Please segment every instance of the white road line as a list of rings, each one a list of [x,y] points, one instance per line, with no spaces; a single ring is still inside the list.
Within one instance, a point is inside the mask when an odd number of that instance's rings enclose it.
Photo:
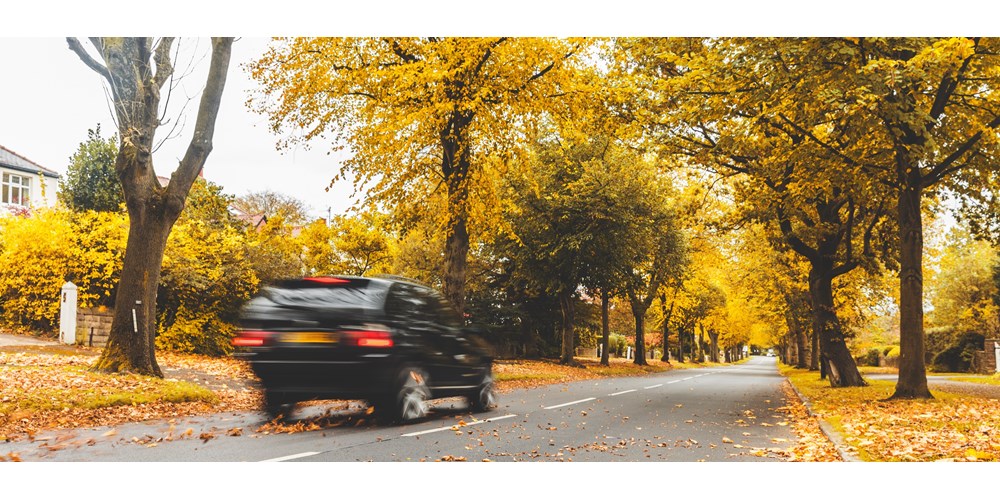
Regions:
[[[436,432],[440,432],[454,429],[464,427],[486,423],[517,416],[516,413],[483,420],[474,421],[461,426],[455,425],[414,432],[401,435],[403,437],[410,437],[433,433]]]
[[[665,384],[671,384],[676,383],[682,380],[672,380],[674,381],[670,381]]]
[[[615,396],[628,393],[634,392],[638,391],[635,389],[631,389],[633,390],[627,390],[609,394],[609,396]]]
[[[546,410],[553,409],[568,406],[584,402],[595,400],[596,398],[593,397],[557,405],[546,407],[542,408]]]
[[[316,455],[321,452],[305,452],[303,453],[265,460],[261,462],[279,462],[291,460]]]
[[[656,387],[660,387],[664,384],[655,384],[657,385],[648,386],[643,388],[647,390],[649,389],[658,388]]]

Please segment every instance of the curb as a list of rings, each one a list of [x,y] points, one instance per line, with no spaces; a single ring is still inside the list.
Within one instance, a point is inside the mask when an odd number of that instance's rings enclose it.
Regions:
[[[794,384],[789,381],[786,376],[786,380],[807,410],[808,414],[817,419],[820,429],[823,433],[834,445],[843,462],[863,462],[858,456],[850,452],[846,444],[840,434],[835,431],[832,426],[813,412],[811,403],[797,388]]]

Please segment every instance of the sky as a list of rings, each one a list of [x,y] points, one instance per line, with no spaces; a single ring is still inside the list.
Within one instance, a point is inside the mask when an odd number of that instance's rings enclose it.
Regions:
[[[87,137],[87,131],[100,124],[102,136],[107,137],[116,132],[102,79],[70,51],[63,37],[25,38],[0,38],[0,62],[4,68],[23,68],[14,79],[7,70],[0,86],[0,145],[60,174],[65,174],[70,157]],[[222,186],[225,193],[237,196],[267,189],[298,198],[310,206],[313,217],[326,216],[327,212],[342,213],[353,203],[351,185],[337,185],[328,192],[326,188],[335,174],[343,157],[328,155],[329,144],[316,143],[308,150],[303,147],[282,151],[275,149],[277,137],[270,132],[266,117],[250,111],[245,104],[248,94],[255,86],[242,66],[260,56],[270,42],[268,38],[241,38],[235,42],[215,132],[214,147],[204,167],[204,178]],[[210,40],[183,37],[179,41],[182,50],[196,55],[178,57],[177,70],[193,62],[195,71],[182,79],[171,99],[167,115],[171,123],[158,129],[157,140],[170,133],[171,124],[181,123],[180,135],[166,140],[154,155],[154,167],[159,175],[169,177],[183,155],[194,127],[194,119],[209,60]],[[183,111],[180,105],[192,98]]]

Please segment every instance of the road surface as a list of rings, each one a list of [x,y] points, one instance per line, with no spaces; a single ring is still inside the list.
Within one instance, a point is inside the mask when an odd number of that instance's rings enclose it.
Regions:
[[[786,403],[781,389],[784,379],[776,371],[776,357],[754,357],[742,364],[673,371],[645,376],[591,380],[502,393],[498,409],[472,415],[460,399],[438,401],[429,419],[406,426],[380,426],[372,423],[361,406],[329,413],[320,421],[325,428],[291,433],[268,433],[263,413],[233,413],[108,428],[40,433],[33,442],[0,443],[0,457],[14,452],[24,461],[89,462],[323,462],[516,461],[679,462],[780,461],[782,456],[774,450],[788,448],[795,439],[785,413],[780,410]],[[308,406],[297,411],[290,422],[307,426],[324,413],[324,406]]]

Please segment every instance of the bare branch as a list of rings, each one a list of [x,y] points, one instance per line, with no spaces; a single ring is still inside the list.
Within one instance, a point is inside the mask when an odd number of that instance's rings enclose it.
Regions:
[[[91,57],[76,38],[72,37],[67,37],[66,39],[70,50],[76,53],[81,60],[89,67],[110,82],[112,77],[108,68]]]
[[[173,73],[173,68],[170,54],[170,50],[174,40],[172,37],[165,37],[160,40],[154,49],[154,59],[156,66],[156,72],[154,82],[157,88],[162,88],[164,84]]]
[[[212,42],[213,48],[207,83],[200,102],[193,136],[184,155],[167,188],[169,197],[183,200],[200,172],[211,150],[214,131],[231,56],[233,38],[213,38]]]

